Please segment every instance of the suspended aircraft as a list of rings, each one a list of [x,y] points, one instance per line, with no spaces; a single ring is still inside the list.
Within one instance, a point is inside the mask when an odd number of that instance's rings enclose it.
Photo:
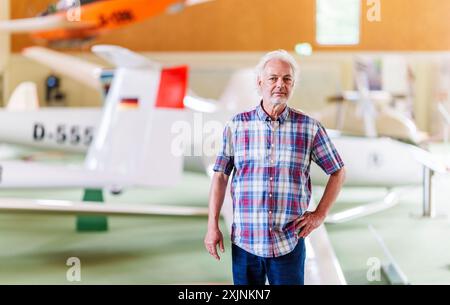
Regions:
[[[151,61],[146,61],[141,57],[128,57],[128,64],[133,65],[134,69],[125,68],[116,62],[117,66],[114,81],[108,94],[103,109],[99,113],[95,140],[91,139],[87,154],[84,168],[77,170],[55,167],[46,171],[44,166],[26,163],[17,164],[5,162],[1,162],[2,174],[0,187],[44,187],[48,185],[55,187],[59,186],[106,187],[134,185],[155,185],[176,183],[182,161],[173,154],[165,154],[160,151],[171,151],[171,141],[170,124],[164,122],[165,115],[180,119],[184,116],[184,106],[183,101],[187,85],[187,66],[168,68],[156,66]],[[116,55],[117,49],[104,47],[101,51],[103,55],[112,58]],[[156,159],[174,158],[167,162],[169,166],[163,168]],[[154,143],[158,143],[159,150],[149,151]],[[55,176],[41,179],[44,172]],[[167,127],[160,130],[154,125]],[[119,115],[122,112],[127,112],[126,116]],[[36,172],[32,169],[36,165]]]
[[[51,45],[56,46],[61,45],[66,46],[70,46],[69,42],[75,45],[91,40],[100,35],[115,29],[121,28],[156,16],[165,13],[176,13],[181,11],[187,6],[196,5],[210,0],[115,0],[111,1],[97,0],[62,0],[50,5],[46,10],[35,17],[4,21],[0,21],[0,31],[15,33],[30,33],[33,38],[38,40],[47,42]]]

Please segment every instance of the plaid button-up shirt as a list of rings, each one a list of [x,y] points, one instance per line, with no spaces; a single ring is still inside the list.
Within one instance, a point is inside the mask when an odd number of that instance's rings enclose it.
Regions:
[[[311,183],[309,173],[311,159],[315,162],[329,175],[345,166],[322,125],[317,121],[287,106],[276,122],[272,121],[260,104],[256,109],[236,115],[225,127],[222,148],[215,163],[214,170],[229,175],[234,171],[231,183],[231,193],[233,200],[233,221],[231,239],[234,244],[253,254],[263,257],[276,257],[287,254],[294,249],[298,241],[298,233],[294,222],[307,210],[311,195]]]

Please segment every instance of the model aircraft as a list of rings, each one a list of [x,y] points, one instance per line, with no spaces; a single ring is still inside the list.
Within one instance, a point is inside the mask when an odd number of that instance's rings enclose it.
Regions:
[[[98,121],[95,139],[89,139],[90,145],[83,168],[68,168],[24,162],[0,162],[1,174],[0,187],[57,187],[72,186],[113,189],[136,185],[150,186],[171,185],[177,182],[182,170],[182,161],[180,157],[170,153],[171,145],[170,119],[183,119],[185,112],[183,102],[187,85],[187,66],[170,68],[154,67],[151,62],[134,61],[135,69],[127,69],[118,65],[113,83],[104,105],[101,116],[97,117]],[[111,57],[116,49],[104,49],[103,52]],[[73,136],[81,141],[86,140],[79,134],[72,133]],[[54,137],[65,138],[66,134],[58,133]],[[127,116],[120,116],[122,111],[127,111]],[[158,149],[152,149],[154,143],[158,143]]]
[[[395,110],[389,105],[393,98],[389,92],[383,91],[370,91],[368,97],[373,103],[373,108],[366,118],[363,117],[361,104],[360,102],[362,98],[358,91],[344,91],[341,95],[330,97],[330,101],[334,103],[321,110],[311,114],[326,126],[343,132],[347,134],[359,136],[380,136],[389,137],[415,144],[419,144],[423,142],[427,139],[426,133],[419,131],[413,120],[403,113]]]
[[[5,31],[13,33],[32,33],[33,38],[46,41],[50,43],[73,41],[80,42],[88,41],[103,33],[139,22],[167,12],[174,13],[181,11],[184,7],[201,3],[210,0],[158,0],[154,1],[150,0],[115,0],[111,1],[95,0],[61,0],[54,4],[50,5],[46,10],[36,17],[6,21],[0,21],[0,31]]]
[[[24,83],[17,87],[4,110],[0,110],[0,123],[4,128],[0,130],[0,141],[16,144],[29,145],[42,148],[55,149],[72,152],[87,152],[100,123],[103,111],[101,107],[65,108],[48,107],[40,108],[35,85],[31,83]],[[147,69],[153,68],[159,69],[161,65],[148,59],[141,55],[117,46],[102,46],[98,45],[93,47],[93,52],[119,68],[113,69],[106,69],[102,66],[90,63],[62,53],[39,47],[31,47],[24,50],[23,55],[51,67],[54,71],[71,77],[83,84],[97,90],[104,90],[105,106],[111,94],[117,95],[122,93],[110,90],[116,87],[113,82],[119,69],[133,71],[144,65]],[[194,111],[214,112],[217,107],[211,102],[196,96],[187,91],[182,101],[185,107]],[[132,111],[125,111],[125,108],[134,108],[133,99],[122,101],[119,117],[128,120],[134,115]],[[136,79],[139,75],[135,72],[135,76],[131,76],[135,81],[130,94],[132,98],[147,86]],[[21,128],[15,128],[17,122],[20,122]]]
[[[353,71],[355,87],[354,91],[344,91],[337,95],[329,97],[327,101],[334,103],[312,115],[328,128],[333,128],[349,134],[372,137],[381,136],[390,137],[418,145],[428,139],[426,133],[419,131],[413,119],[412,107],[413,91],[413,76],[410,68],[403,56],[391,55],[381,56],[356,56],[354,60],[354,67]]]

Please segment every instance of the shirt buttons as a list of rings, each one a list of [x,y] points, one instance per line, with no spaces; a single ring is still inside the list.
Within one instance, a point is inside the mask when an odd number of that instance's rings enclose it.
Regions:
[[[272,193],[271,194],[270,192],[269,197],[272,197]]]
[[[270,177],[270,181],[274,180],[273,179],[273,177]]]
[[[274,162],[273,158],[272,160],[269,161],[273,164]]]
[[[269,214],[272,214],[272,211],[269,211]]]
[[[271,147],[274,147],[274,144],[271,144]]]

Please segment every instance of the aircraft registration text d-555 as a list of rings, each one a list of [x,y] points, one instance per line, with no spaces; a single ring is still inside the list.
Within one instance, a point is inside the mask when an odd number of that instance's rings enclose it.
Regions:
[[[34,123],[33,126],[32,135],[33,141],[37,142],[41,142],[46,140],[54,142],[56,144],[63,145],[84,146],[88,146],[92,143],[94,135],[94,127],[84,127],[75,125],[57,124],[54,130],[47,128],[44,124],[40,123]]]

